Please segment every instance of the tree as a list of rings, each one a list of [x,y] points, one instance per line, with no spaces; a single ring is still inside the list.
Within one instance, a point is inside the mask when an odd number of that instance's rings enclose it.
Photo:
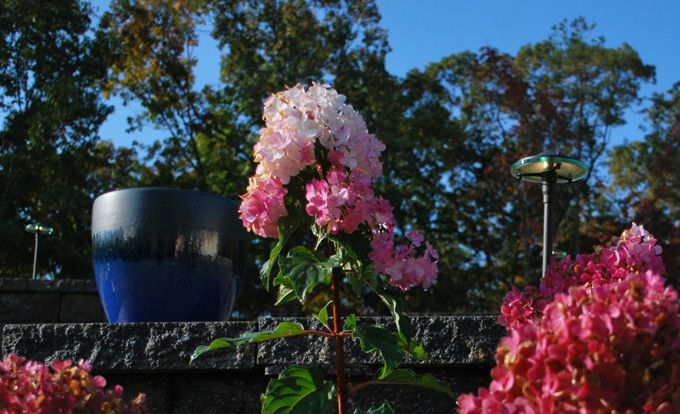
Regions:
[[[495,308],[508,284],[538,273],[542,224],[538,186],[526,186],[511,179],[508,168],[517,159],[549,148],[584,159],[596,172],[612,127],[623,123],[623,111],[638,100],[639,85],[654,78],[654,68],[643,63],[631,46],[607,47],[602,39],[591,36],[592,27],[582,19],[557,25],[548,40],[524,47],[514,56],[487,47],[478,53],[460,52],[400,79],[386,72],[385,57],[390,49],[375,1],[352,0],[180,1],[172,4],[158,0],[143,2],[117,0],[102,24],[121,43],[109,91],[140,102],[145,110],[135,122],[149,122],[168,131],[168,139],[151,147],[149,168],[143,174],[142,182],[208,190],[228,196],[242,194],[252,169],[251,146],[259,128],[262,100],[281,87],[319,80],[330,82],[356,106],[372,131],[386,143],[388,150],[383,156],[385,177],[378,187],[395,204],[397,226],[403,233],[415,226],[431,235],[442,255],[440,283],[430,291],[406,297],[414,309],[448,311],[476,311]],[[560,249],[574,251],[585,220],[582,211],[594,214],[599,207],[590,190],[599,176],[593,173],[584,184],[560,187],[556,212]],[[220,84],[197,90],[194,83],[192,48],[209,21],[222,53]],[[258,313],[269,300],[255,283],[244,288],[245,313]],[[253,241],[251,275],[265,261],[265,242]]]
[[[610,128],[623,123],[622,112],[637,100],[640,84],[653,79],[654,68],[644,64],[634,50],[625,44],[618,48],[606,48],[603,38],[593,38],[590,33],[593,28],[582,19],[557,25],[548,40],[524,47],[514,56],[486,47],[477,54],[466,52],[453,55],[431,65],[421,74],[411,74],[437,79],[449,96],[445,107],[464,133],[464,141],[451,141],[458,148],[443,159],[449,170],[434,179],[447,182],[444,191],[437,195],[445,201],[425,203],[436,207],[432,213],[435,218],[452,221],[450,241],[467,253],[462,263],[445,264],[442,274],[449,274],[459,282],[439,293],[440,285],[433,290],[440,299],[432,303],[447,304],[446,310],[465,310],[494,309],[508,285],[532,275],[529,269],[538,269],[542,223],[540,187],[521,184],[510,178],[509,169],[514,160],[546,150],[556,151],[582,159],[595,171],[607,144]],[[581,206],[590,202],[592,175],[584,183],[559,187],[555,211],[557,227],[561,229],[556,248],[573,252],[582,221]],[[444,298],[457,296],[466,299],[454,304]]]
[[[89,277],[91,273],[89,222],[91,205],[95,195],[132,178],[122,175],[122,169],[134,165],[134,154],[127,150],[116,150],[110,144],[98,143],[97,130],[111,110],[101,101],[101,84],[106,79],[110,47],[110,40],[100,32],[92,31],[89,5],[76,1],[54,1],[13,0],[0,3],[0,111],[4,120],[0,134],[0,228],[3,235],[0,242],[0,275],[16,277],[30,275],[32,260],[32,236],[23,231],[27,223],[40,222],[55,228],[55,234],[41,244],[39,273],[65,274],[69,277]]]
[[[650,130],[644,139],[613,147],[608,168],[612,176],[613,186],[610,195],[616,200],[618,208],[614,213],[625,221],[635,221],[646,226],[656,235],[664,249],[663,255],[669,280],[677,286],[679,282],[678,275],[680,268],[680,171],[675,167],[680,155],[680,83],[676,83],[669,91],[653,95],[647,114]],[[621,227],[626,223],[614,222]]]
[[[315,80],[333,81],[349,98],[367,107],[360,107],[363,114],[373,114],[369,123],[384,111],[378,106],[399,95],[398,83],[384,68],[384,58],[387,51],[386,33],[378,27],[379,15],[374,1],[181,1],[170,4],[162,1],[147,2],[115,1],[102,22],[105,30],[117,39],[120,46],[113,70],[115,77],[109,87],[112,93],[121,93],[124,98],[139,100],[145,111],[132,124],[133,128],[145,121],[169,131],[169,139],[151,146],[150,168],[143,174],[142,182],[206,190],[231,197],[244,193],[248,177],[252,173],[252,145],[260,127],[262,100],[286,84],[309,83]],[[190,53],[198,38],[197,31],[203,24],[213,18],[212,34],[222,50],[221,84],[195,91],[193,70],[196,62]],[[270,300],[255,284],[245,284],[243,295],[251,299],[240,303],[249,304],[250,311],[259,312]],[[254,240],[251,248],[251,274],[257,274],[257,265],[265,261],[266,243]],[[379,88],[387,93],[382,96],[374,93]],[[393,118],[399,116],[400,111],[394,111]],[[241,308],[247,314],[248,306]]]

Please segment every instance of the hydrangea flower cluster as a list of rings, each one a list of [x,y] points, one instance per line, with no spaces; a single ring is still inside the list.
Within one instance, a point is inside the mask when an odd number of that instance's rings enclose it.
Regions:
[[[665,271],[661,256],[662,250],[654,237],[640,225],[633,223],[630,229],[625,230],[620,237],[613,237],[609,245],[604,247],[597,246],[593,254],[579,255],[574,259],[567,255],[559,263],[552,263],[541,280],[539,288],[528,286],[522,293],[515,287],[507,294],[501,307],[499,322],[509,328],[522,325],[541,315],[545,307],[552,302],[556,294],[565,293],[572,287],[581,285],[590,286],[597,286],[617,280],[621,280],[631,274],[642,274],[649,270],[658,275],[663,275]]]
[[[492,381],[488,388],[480,388],[478,395],[468,394],[458,398],[459,414],[490,413],[588,413],[593,412],[680,413],[680,321],[677,291],[664,285],[663,268],[657,243],[642,227],[634,225],[609,247],[597,249],[594,254],[554,264],[551,270],[552,280],[527,294],[514,290],[506,298],[504,316],[508,329],[508,336],[501,341],[496,354],[496,367],[491,371]]]
[[[386,148],[379,139],[369,132],[361,115],[345,102],[345,97],[327,85],[314,84],[308,88],[298,85],[270,97],[264,104],[264,127],[254,148],[254,160],[258,163],[255,176],[251,177],[247,191],[241,198],[240,216],[245,228],[263,237],[278,237],[278,221],[289,214],[286,199],[290,185],[300,185],[290,180],[305,170],[311,171],[314,177],[303,184],[305,212],[314,219],[314,224],[332,234],[356,232],[362,224],[367,226],[374,237],[371,258],[377,271],[387,274],[392,284],[405,290],[414,286],[430,287],[437,277],[437,254],[430,244],[422,245],[420,237],[410,238],[409,246],[394,246],[394,219],[389,201],[375,195],[372,185],[382,174],[380,154]]]
[[[101,376],[93,376],[89,373],[92,368],[90,364],[81,360],[75,367],[70,360],[53,362],[50,366],[27,360],[11,353],[0,362],[0,412],[7,413],[108,413],[139,414],[148,412],[144,405],[145,396],[140,394],[128,404],[122,399],[123,389],[119,384],[110,390],[106,390],[106,380]]]

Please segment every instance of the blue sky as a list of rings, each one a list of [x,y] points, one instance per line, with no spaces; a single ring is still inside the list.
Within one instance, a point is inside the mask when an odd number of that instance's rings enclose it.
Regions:
[[[421,69],[445,56],[466,50],[478,51],[482,46],[493,46],[505,52],[514,53],[523,45],[546,39],[553,25],[563,20],[584,16],[588,22],[596,24],[595,35],[605,37],[608,46],[615,47],[625,42],[637,50],[644,63],[656,65],[657,79],[656,85],[646,85],[641,92],[645,95],[669,89],[674,82],[680,80],[680,0],[639,1],[625,0],[568,0],[559,1],[513,0],[377,0],[383,18],[382,26],[388,30],[392,50],[387,59],[387,70],[398,76],[404,76],[411,68]],[[123,107],[118,99],[109,102],[116,107],[115,111],[101,128],[101,136],[119,145],[128,145],[134,140],[147,143],[164,137],[164,133],[148,127],[142,131],[131,134],[126,133],[126,118],[140,110],[136,106]],[[215,83],[218,79],[219,63],[219,51],[206,30],[195,53],[199,61],[196,72],[199,85]],[[639,129],[643,119],[637,107],[627,113],[627,125],[612,130],[612,145],[639,138],[642,134]],[[96,0],[93,5],[101,12],[106,8],[108,1]]]

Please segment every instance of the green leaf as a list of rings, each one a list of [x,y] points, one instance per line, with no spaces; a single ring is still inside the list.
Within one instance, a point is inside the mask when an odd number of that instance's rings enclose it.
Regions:
[[[332,304],[333,301],[329,301],[319,312],[319,313],[314,315],[324,326],[328,326],[328,306]]]
[[[275,306],[279,306],[292,301],[298,298],[293,288],[281,285],[277,294],[276,303],[275,301]]]
[[[300,414],[325,413],[329,404],[334,399],[334,385],[324,379],[322,374],[317,369],[311,368],[290,367],[281,372],[278,378],[270,381],[264,394],[261,395],[262,407],[262,414]]]
[[[397,369],[374,381],[374,383],[396,385],[411,385],[423,387],[444,393],[453,398],[454,394],[450,388],[430,374],[420,375],[415,374],[411,369]]]
[[[429,359],[429,356],[422,345],[412,340],[415,333],[414,328],[409,318],[403,312],[403,304],[400,298],[391,295],[387,289],[377,284],[372,286],[381,299],[387,306],[390,311],[397,327],[397,336],[400,346],[408,353],[415,358],[424,361]]]
[[[345,272],[346,275],[350,286],[352,290],[357,297],[361,297],[364,286],[360,278],[356,276],[354,272],[350,271],[351,272]]]
[[[327,226],[323,226],[313,225],[311,228],[314,236],[318,238],[315,244],[314,250],[318,249],[323,240],[325,240],[328,235],[328,231]]]
[[[281,283],[293,288],[300,301],[304,302],[307,296],[317,285],[321,284],[326,285],[330,284],[332,268],[340,264],[339,256],[333,256],[325,261],[319,253],[310,250],[303,246],[296,246],[290,250],[286,257],[279,257],[279,265],[282,272]]]
[[[279,224],[278,229],[279,235],[279,239],[270,252],[269,258],[263,265],[260,271],[260,277],[265,290],[269,291],[270,283],[271,273],[283,248],[295,230],[295,227],[287,228],[281,224]]]
[[[353,314],[346,318],[344,329],[352,332],[353,337],[358,339],[362,350],[366,352],[377,352],[383,360],[384,365],[380,372],[381,378],[396,369],[402,359],[404,352],[403,348],[398,343],[397,335],[382,324],[361,325],[357,325],[356,316]]]
[[[274,306],[278,306],[289,302],[295,300],[297,296],[293,287],[292,282],[289,278],[285,277],[280,268],[277,276],[273,282],[275,286],[279,286],[279,290],[277,294],[277,298]]]
[[[270,331],[248,332],[237,338],[217,338],[208,345],[203,345],[196,348],[190,359],[190,364],[204,353],[220,349],[236,347],[242,345],[267,341],[286,337],[299,335],[304,331],[304,327],[300,323],[294,322],[280,322],[275,329]]]
[[[386,402],[381,405],[382,406],[376,407],[372,407],[365,411],[358,409],[354,410],[354,414],[395,414],[395,412],[391,406],[387,403]]]

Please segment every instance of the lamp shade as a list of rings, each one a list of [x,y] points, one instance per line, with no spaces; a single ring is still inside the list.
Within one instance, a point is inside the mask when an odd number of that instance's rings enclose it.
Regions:
[[[545,181],[546,174],[552,171],[555,171],[556,182],[561,183],[566,183],[580,180],[585,178],[589,170],[588,166],[582,161],[569,157],[556,154],[540,154],[523,158],[516,162],[511,167],[511,173],[513,177],[523,181],[539,183]]]

